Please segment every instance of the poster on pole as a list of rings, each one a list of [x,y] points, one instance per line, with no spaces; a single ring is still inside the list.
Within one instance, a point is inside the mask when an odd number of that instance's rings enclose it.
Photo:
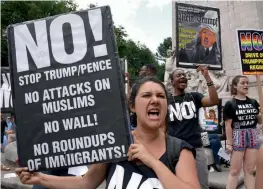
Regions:
[[[237,32],[238,43],[238,47],[240,54],[240,61],[243,75],[263,75],[263,30],[245,29],[238,29]]]
[[[177,67],[192,68],[196,68],[196,65],[202,64],[203,65],[207,65],[210,70],[221,70],[222,68],[221,36],[220,19],[220,13],[219,9],[210,7],[206,7],[188,4],[180,3],[176,3],[175,8],[175,13],[176,17],[175,21],[176,33],[176,63]]]
[[[0,97],[0,105],[1,113],[11,113],[13,110],[13,105],[11,89],[10,72],[10,71],[8,67],[2,67],[1,70],[1,80]]]
[[[221,134],[222,132],[220,124],[221,116],[221,107],[222,101],[220,98],[219,103],[220,104],[210,107],[206,107],[200,108],[198,113],[199,115],[199,125],[201,126],[202,130],[211,134],[215,133],[216,134]]]
[[[62,168],[85,165],[93,163],[120,161],[127,158],[127,153],[131,140],[129,129],[128,107],[125,97],[124,83],[121,71],[113,27],[113,23],[110,8],[107,6],[65,14],[8,26],[9,55],[11,68],[12,91],[17,130],[17,135],[19,162],[21,167],[28,167],[30,171]]]

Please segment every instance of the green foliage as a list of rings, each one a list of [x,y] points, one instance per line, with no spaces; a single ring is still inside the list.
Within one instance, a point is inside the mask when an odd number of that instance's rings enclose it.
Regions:
[[[163,57],[167,57],[167,50],[172,47],[172,38],[170,37],[168,37],[164,39],[163,43],[160,44],[157,49],[158,54],[162,56]]]
[[[128,71],[130,75],[130,79],[132,83],[133,82],[137,79],[138,75],[138,73],[141,67],[146,64],[154,64],[157,68],[158,72],[157,75],[159,79],[163,81],[164,75],[164,65],[159,65],[154,55],[147,46],[138,42],[137,43],[130,39],[127,39],[128,36],[126,31],[125,31],[124,27],[120,26],[118,27],[114,27],[115,31],[116,39],[118,48],[119,56],[122,58],[126,57],[127,58],[128,66]]]
[[[68,0],[64,1],[1,1],[1,14],[2,18],[1,27],[1,66],[8,66],[8,53],[7,49],[6,28],[8,25],[36,19],[43,18],[49,16],[53,16],[58,14],[76,11],[77,6],[73,0]],[[120,58],[126,57],[128,61],[128,70],[130,74],[131,81],[135,80],[141,67],[146,64],[155,64],[158,70],[158,77],[163,81],[164,66],[158,64],[152,52],[146,46],[127,38],[128,36],[126,31],[123,26],[114,27],[118,50]],[[93,8],[97,6],[93,4],[88,4],[87,7]]]
[[[165,68],[165,64],[162,64],[158,65],[157,69],[158,69],[157,73],[157,77],[162,81],[164,81]]]

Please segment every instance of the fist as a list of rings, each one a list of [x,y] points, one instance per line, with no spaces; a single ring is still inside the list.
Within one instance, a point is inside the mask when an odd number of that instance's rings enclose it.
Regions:
[[[15,171],[19,178],[21,182],[21,183],[25,184],[34,185],[39,185],[40,183],[40,177],[41,173],[36,172],[32,172],[34,173],[28,171],[28,168],[24,167],[25,168],[17,168]]]

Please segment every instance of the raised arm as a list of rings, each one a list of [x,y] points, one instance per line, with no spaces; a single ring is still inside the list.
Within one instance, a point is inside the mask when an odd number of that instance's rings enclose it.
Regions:
[[[84,177],[67,176],[67,177],[58,176],[54,176],[36,172],[34,173],[30,173],[27,168],[20,168],[16,169],[16,172],[20,179],[23,184],[29,184],[40,185],[47,188],[54,189],[95,189],[102,183],[105,178],[106,171],[107,167],[107,164],[94,164],[85,175]]]
[[[203,108],[205,119],[209,119],[209,117],[206,111],[206,108],[204,106]]]
[[[217,105],[219,101],[218,96],[218,95],[217,91],[209,74],[207,66],[198,66],[197,71],[197,72],[201,71],[201,72],[204,77],[206,81],[208,86],[208,90],[209,96],[207,96],[203,97],[202,102],[202,106],[204,107],[208,107],[212,106]]]

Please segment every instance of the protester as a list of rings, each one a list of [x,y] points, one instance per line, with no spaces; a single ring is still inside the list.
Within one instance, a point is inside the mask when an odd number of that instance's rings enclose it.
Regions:
[[[187,79],[184,70],[180,69],[176,69],[170,76],[171,81],[173,88],[173,92],[172,96],[168,98],[169,108],[169,117],[167,127],[167,132],[168,134],[179,138],[186,141],[196,149],[197,154],[196,158],[196,162],[198,173],[199,181],[203,189],[204,188],[208,188],[208,174],[207,163],[205,154],[204,150],[202,146],[201,133],[201,128],[199,124],[198,115],[198,109],[202,107],[213,106],[218,104],[218,97],[216,89],[210,77],[207,67],[203,66],[198,66],[197,71],[201,71],[202,74],[206,80],[208,87],[209,96],[204,96],[198,92],[194,92],[186,93],[185,90],[187,86]]]
[[[155,65],[151,64],[147,64],[147,65],[142,66],[141,70],[140,68],[139,77],[142,78],[148,76],[156,76],[157,72],[157,69]]]
[[[130,76],[128,72],[126,72],[125,71],[124,76],[125,87],[126,97],[127,102],[129,100],[130,90],[131,92],[130,83]],[[126,89],[127,86],[127,91]]]
[[[118,188],[138,188],[139,185],[143,188],[160,188],[173,189],[177,188],[184,189],[200,189],[198,181],[194,158],[195,150],[183,140],[180,146],[175,146],[180,149],[178,152],[180,155],[177,163],[173,158],[174,166],[170,166],[168,157],[170,157],[167,149],[168,139],[175,138],[166,135],[159,129],[165,120],[167,112],[167,94],[164,85],[158,80],[152,77],[150,78],[146,77],[136,82],[131,93],[130,101],[129,101],[131,110],[137,114],[137,126],[133,133],[135,143],[130,145],[128,153],[128,160],[119,162],[99,164],[92,165],[90,169],[84,177],[60,177],[52,176],[41,173],[30,173],[27,168],[18,168],[16,171],[22,183],[29,184],[38,184],[48,188],[65,189],[80,189],[85,188],[94,189],[98,187],[106,177],[106,184],[107,188],[113,188],[117,185]],[[171,173],[175,170],[176,174]]]
[[[261,123],[261,116],[259,116],[259,105],[257,101],[246,96],[248,93],[248,78],[244,76],[237,76],[232,79],[231,93],[235,97],[226,103],[223,111],[226,129],[227,143],[226,147],[228,152],[231,152],[230,171],[227,184],[227,189],[236,189],[238,183],[238,179],[240,172],[243,166],[244,176],[244,182],[247,189],[254,189],[255,185],[255,178],[253,174],[255,169],[257,149],[259,149],[260,145],[258,137],[258,132],[256,127],[257,123]]]
[[[1,113],[0,112],[1,116],[1,149],[3,153],[5,149],[4,145],[4,141],[5,129],[7,127],[7,123],[4,119]],[[6,166],[1,163],[0,162],[1,166],[1,171],[9,171],[10,169],[10,168]]]
[[[16,127],[14,114],[12,112],[11,116],[10,123],[7,130],[6,129],[7,139],[7,144],[11,143],[12,142],[16,141]]]
[[[217,134],[208,134],[209,141],[210,145],[208,146],[212,149],[214,160],[214,164],[212,166],[217,172],[221,172],[221,163],[220,158],[218,154],[219,149],[222,147],[219,135]],[[204,108],[203,106],[205,119],[213,121],[213,124],[218,125],[218,118],[216,117],[216,113],[214,109],[209,109],[209,113],[207,114],[205,106]]]
[[[1,150],[3,153],[5,149],[4,142],[5,130],[8,126],[6,121],[4,119],[1,113]]]
[[[8,127],[8,129],[12,127],[12,122],[10,117],[7,117],[7,122],[6,120]]]
[[[263,176],[263,145],[260,146],[262,147],[258,150],[257,157],[256,170],[256,174],[255,189],[262,189],[263,183],[263,178],[262,180]]]
[[[221,169],[221,165],[220,156],[218,154],[219,151],[222,146],[219,135],[217,134],[208,134],[209,141],[210,145],[209,145],[212,150],[214,159],[214,164],[212,166],[217,172],[221,172],[222,171]]]
[[[157,71],[156,67],[152,64],[148,64],[143,66],[142,67],[140,70],[139,74],[139,78],[141,78],[141,79],[148,76],[154,76],[155,78]],[[136,115],[133,113],[132,112],[130,116],[131,124],[131,128],[132,130],[135,129],[137,120],[136,119]]]

